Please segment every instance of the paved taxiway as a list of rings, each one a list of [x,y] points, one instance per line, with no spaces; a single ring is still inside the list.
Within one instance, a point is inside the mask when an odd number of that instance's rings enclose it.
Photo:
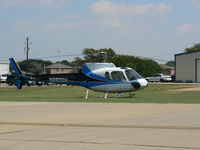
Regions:
[[[167,149],[177,150],[200,149],[200,104],[123,104],[119,103],[115,104],[111,103],[54,103],[14,102],[0,102],[0,149],[5,150],[23,150],[21,149],[38,150],[73,150],[77,149],[86,150],[100,150],[104,149],[115,150],[135,149],[146,150],[169,150]]]

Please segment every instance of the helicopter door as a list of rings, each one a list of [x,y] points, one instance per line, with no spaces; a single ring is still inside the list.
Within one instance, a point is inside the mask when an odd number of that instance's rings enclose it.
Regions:
[[[111,75],[113,80],[122,81],[126,81],[126,79],[123,73],[124,72],[118,71],[115,71],[111,72]]]

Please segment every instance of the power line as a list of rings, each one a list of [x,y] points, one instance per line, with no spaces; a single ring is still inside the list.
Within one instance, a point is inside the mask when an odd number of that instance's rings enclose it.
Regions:
[[[149,59],[157,61],[166,62],[170,61],[169,60],[165,60],[156,58],[147,57],[139,56],[134,56],[137,57],[145,59]]]
[[[23,42],[14,42],[12,43],[0,43],[0,45],[1,47],[14,46],[23,44]]]
[[[62,55],[58,55],[50,56],[40,57],[38,58],[38,57],[34,59],[45,59],[50,58],[50,59],[53,58],[65,57],[69,57],[82,56],[82,57],[85,56],[94,56],[98,54],[66,54]],[[149,59],[157,61],[166,62],[170,61],[169,60],[165,60],[157,58],[146,57],[140,56],[135,56],[133,57],[137,57],[145,59]]]

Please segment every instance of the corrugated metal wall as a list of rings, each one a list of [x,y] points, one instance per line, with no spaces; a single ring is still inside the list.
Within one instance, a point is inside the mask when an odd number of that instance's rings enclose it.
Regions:
[[[9,63],[0,63],[0,74],[8,74],[10,72],[9,67]]]

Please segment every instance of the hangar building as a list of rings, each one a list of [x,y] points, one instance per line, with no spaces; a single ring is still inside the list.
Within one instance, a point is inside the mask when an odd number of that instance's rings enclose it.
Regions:
[[[176,82],[196,83],[200,83],[200,50],[195,51],[176,54],[175,57],[175,68],[176,78]]]
[[[5,62],[0,62],[0,74],[9,74],[10,70],[9,63]]]

